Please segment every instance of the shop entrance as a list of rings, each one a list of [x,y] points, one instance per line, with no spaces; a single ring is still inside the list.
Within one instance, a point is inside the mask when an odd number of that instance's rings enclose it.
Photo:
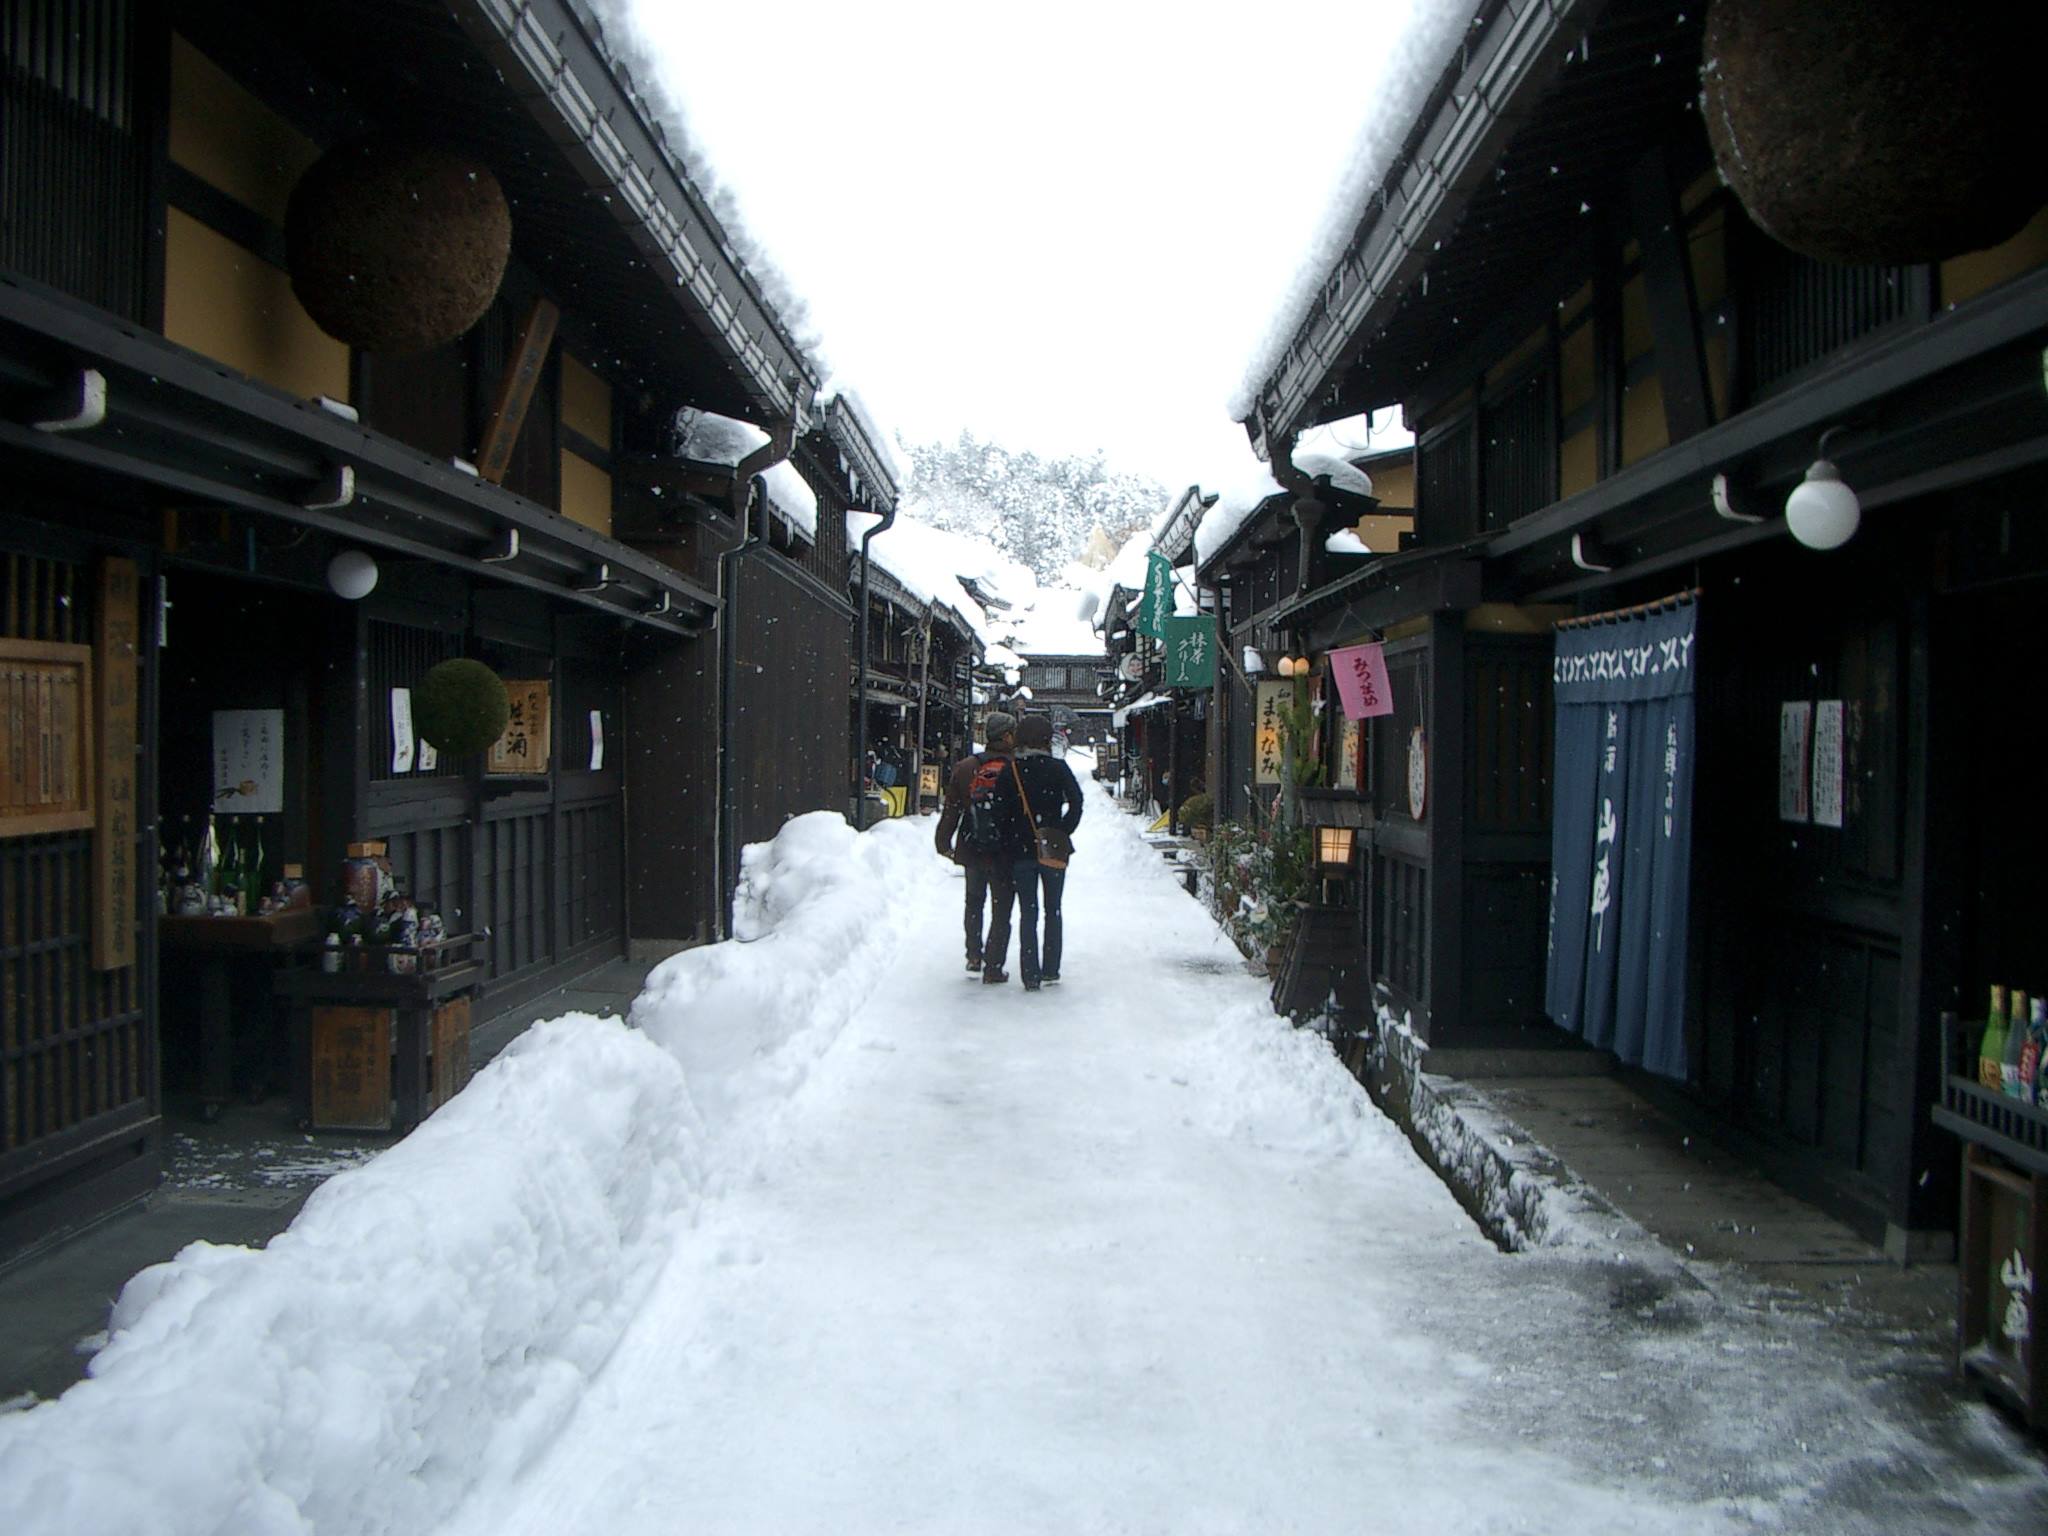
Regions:
[[[255,1102],[286,1091],[290,1066],[284,1011],[272,1001],[275,970],[302,958],[320,936],[315,906],[335,878],[335,850],[343,833],[328,780],[345,771],[351,722],[336,716],[350,692],[352,617],[346,605],[320,594],[201,571],[177,570],[168,575],[160,664],[159,761],[160,844],[159,909],[162,1077],[167,1115],[212,1120],[228,1102]]]

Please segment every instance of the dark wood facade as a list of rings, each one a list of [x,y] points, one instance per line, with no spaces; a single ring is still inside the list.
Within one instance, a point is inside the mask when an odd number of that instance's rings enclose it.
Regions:
[[[96,668],[126,687],[100,755],[101,783],[133,791],[89,808],[92,825],[0,827],[0,1255],[89,1217],[156,1182],[163,1115],[192,1054],[185,994],[154,921],[160,853],[191,837],[210,810],[210,714],[235,707],[281,711],[284,807],[242,826],[331,900],[347,843],[383,840],[402,879],[483,944],[485,1008],[529,998],[627,946],[637,927],[635,767],[659,763],[658,793],[708,807],[708,829],[663,873],[716,910],[717,837],[772,833],[764,786],[790,782],[806,808],[839,804],[843,784],[844,505],[809,544],[764,517],[746,554],[739,517],[639,538],[648,459],[682,403],[760,421],[789,450],[816,376],[773,317],[613,66],[601,32],[575,5],[313,4],[278,10],[215,3],[0,2],[0,464],[0,646],[89,647]],[[373,129],[481,144],[514,207],[513,254],[496,302],[468,335],[402,358],[355,350],[318,330],[293,297],[282,236],[285,195],[324,145]],[[393,697],[449,656],[479,657],[504,677],[545,686],[551,752],[532,772],[489,776],[477,762],[406,765],[394,739]],[[815,751],[779,754],[721,819],[718,732],[726,669],[776,677],[785,718],[740,715],[743,753],[801,740],[798,716],[815,717]],[[474,470],[524,323],[545,305],[560,313],[497,484]],[[812,651],[714,642],[722,591],[759,625],[801,615]],[[328,560],[347,548],[375,557],[376,588],[353,604],[329,591]],[[119,580],[127,650],[111,651],[99,595]],[[573,98],[600,103],[603,132],[572,135],[561,117]],[[241,1063],[259,1085],[276,1044],[254,1039]],[[109,963],[109,931],[132,939]]]
[[[2042,839],[2042,810],[1998,763],[2032,760],[2041,712],[2024,614],[2048,592],[2048,559],[2026,510],[2048,486],[2048,409],[2038,367],[2048,328],[2048,214],[2001,248],[1902,267],[1833,267],[1778,247],[1714,177],[1692,71],[1656,65],[1696,57],[1702,16],[1621,0],[1575,18],[1487,6],[1327,286],[1268,380],[1247,430],[1271,452],[1318,419],[1402,402],[1417,429],[1417,547],[1282,603],[1273,621],[1303,649],[1384,639],[1403,715],[1369,724],[1368,960],[1387,1001],[1412,1015],[1438,1063],[1463,1047],[1540,1041],[1549,837],[1549,624],[1697,588],[1700,614],[1686,1082],[1678,1087],[1784,1178],[1904,1256],[1941,1247],[1954,1219],[1954,1150],[1930,1129],[1939,1011],[1977,1012],[1990,982],[2036,989],[2042,897],[2018,872]],[[1852,724],[1841,827],[1780,818],[1780,711],[1835,700]],[[1780,511],[1810,462],[1829,457],[1862,501],[1862,529],[1845,548],[1820,553],[1793,542]],[[1385,783],[1417,723],[1428,739],[1428,813],[1406,826]],[[1989,753],[1959,745],[1986,728],[2003,741]],[[1347,279],[1379,272],[1368,300]]]

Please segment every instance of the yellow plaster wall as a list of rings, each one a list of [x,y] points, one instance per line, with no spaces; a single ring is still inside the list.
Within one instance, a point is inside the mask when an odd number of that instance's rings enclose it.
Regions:
[[[598,446],[609,449],[612,445],[612,395],[610,385],[601,377],[565,350],[560,357],[561,421]]]
[[[254,97],[183,38],[172,37],[169,149],[172,160],[282,229],[289,193],[301,174],[318,157],[318,148]]]
[[[1380,514],[1362,517],[1353,526],[1353,530],[1370,551],[1376,554],[1396,553],[1400,547],[1400,534],[1413,531],[1414,517]]]
[[[1632,464],[1668,446],[1669,434],[1660,379],[1652,373],[1640,383],[1625,390],[1622,405],[1622,461],[1624,465]]]
[[[2048,207],[2044,207],[2014,238],[1992,249],[1956,257],[1941,264],[1938,275],[1938,301],[1946,306],[1960,303],[2048,263]]]
[[[1580,326],[1561,339],[1559,357],[1559,409],[1562,416],[1569,417],[1594,402],[1597,390],[1597,376],[1594,327],[1590,322]]]
[[[1530,334],[1508,355],[1489,369],[1485,375],[1485,384],[1490,387],[1509,379],[1529,360],[1547,345],[1549,333],[1546,326]]]
[[[1591,489],[1598,482],[1597,428],[1588,425],[1560,444],[1558,465],[1560,499]]]
[[[612,530],[612,478],[606,471],[572,451],[563,451],[560,464],[561,512],[578,523],[608,536]]]
[[[1415,504],[1415,468],[1412,457],[1404,462],[1376,467],[1370,472],[1375,496],[1387,511],[1412,510]]]
[[[293,395],[309,398],[320,394],[344,401],[349,396],[350,354],[347,346],[322,332],[298,303],[285,273],[174,207],[166,211],[165,337]]]

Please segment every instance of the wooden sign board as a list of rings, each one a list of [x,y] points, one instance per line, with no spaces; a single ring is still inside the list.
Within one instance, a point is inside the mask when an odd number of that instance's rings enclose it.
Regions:
[[[430,1108],[439,1108],[464,1087],[470,1078],[470,1040],[471,1006],[469,997],[460,997],[442,1004],[434,1010],[431,1023],[432,1074]]]
[[[507,680],[506,685],[511,710],[506,730],[488,751],[484,772],[491,775],[530,775],[548,773],[551,742],[551,683],[547,680]]]
[[[89,646],[20,640],[0,640],[0,836],[21,836],[83,829],[94,826],[97,814],[91,732],[92,702],[92,654]]]
[[[93,855],[92,957],[95,970],[120,970],[135,963],[138,896],[136,829],[136,773],[139,718],[140,575],[135,561],[109,557],[100,563],[96,642],[95,737],[98,744],[98,813]]]
[[[391,1073],[392,1010],[382,1008],[321,1006],[311,1009],[311,1123],[317,1129],[389,1130],[392,1124]]]

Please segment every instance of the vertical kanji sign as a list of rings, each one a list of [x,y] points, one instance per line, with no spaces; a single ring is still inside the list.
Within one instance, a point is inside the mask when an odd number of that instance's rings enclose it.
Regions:
[[[1161,640],[1165,640],[1167,624],[1173,614],[1172,569],[1170,562],[1162,555],[1152,553],[1147,555],[1147,577],[1137,625],[1139,633]]]
[[[1284,756],[1281,722],[1283,710],[1288,706],[1293,690],[1292,683],[1261,681],[1256,686],[1254,782],[1260,785],[1278,785],[1282,780]]]
[[[92,954],[94,970],[120,970],[134,964],[138,900],[136,848],[136,758],[139,712],[139,572],[134,560],[109,557],[101,562],[95,642],[95,740],[99,756],[97,816],[93,844],[95,896],[92,920]]]
[[[1163,643],[1165,684],[1170,687],[1207,689],[1214,686],[1216,638],[1213,616],[1169,617]]]

